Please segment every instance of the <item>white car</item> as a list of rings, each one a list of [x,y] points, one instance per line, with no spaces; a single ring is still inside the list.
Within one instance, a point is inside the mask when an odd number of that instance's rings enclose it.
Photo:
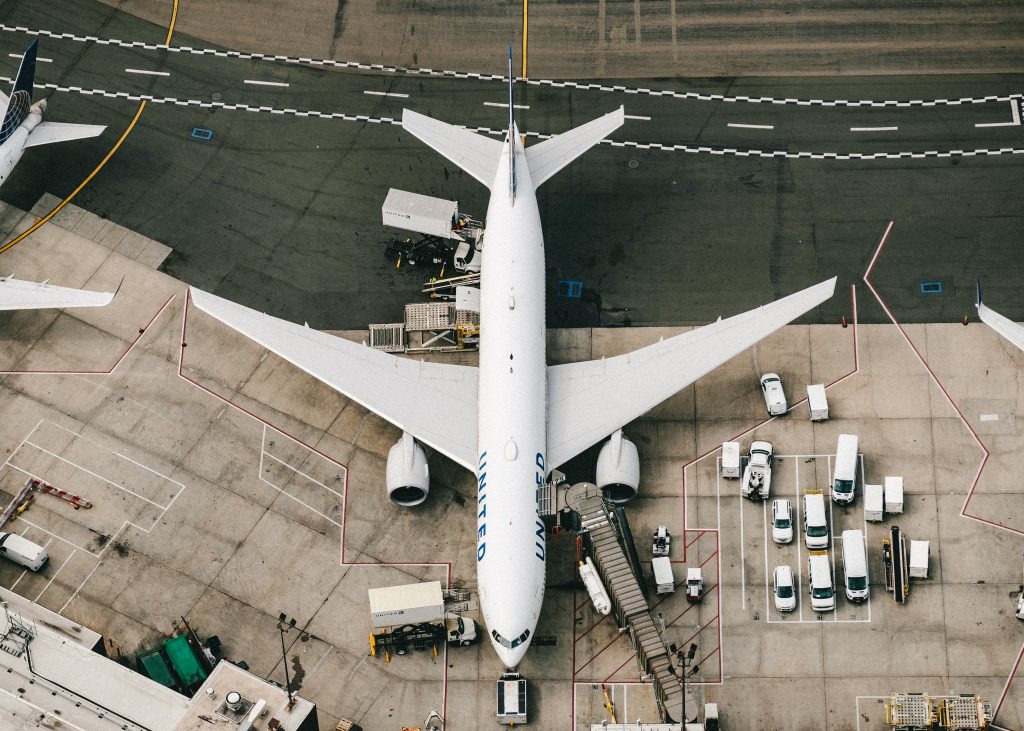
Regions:
[[[797,593],[795,587],[792,568],[787,565],[775,567],[773,576],[774,594],[774,601],[777,610],[781,612],[790,612],[796,609],[797,603]]]
[[[772,538],[775,543],[780,544],[787,544],[792,542],[794,533],[793,529],[792,510],[792,505],[790,500],[786,499],[775,499],[772,503]]]
[[[760,380],[760,384],[768,411],[770,415],[775,416],[785,414],[788,409],[788,405],[783,388],[782,383],[778,375],[774,373],[765,373]]]

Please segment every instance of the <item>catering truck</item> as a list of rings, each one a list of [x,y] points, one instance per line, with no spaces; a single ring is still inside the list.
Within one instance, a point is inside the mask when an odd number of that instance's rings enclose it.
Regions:
[[[379,651],[402,655],[409,649],[425,649],[432,646],[436,652],[439,645],[445,643],[465,646],[474,642],[478,636],[475,620],[447,610],[440,581],[370,589],[368,593],[373,631],[370,636],[371,654],[376,655]]]

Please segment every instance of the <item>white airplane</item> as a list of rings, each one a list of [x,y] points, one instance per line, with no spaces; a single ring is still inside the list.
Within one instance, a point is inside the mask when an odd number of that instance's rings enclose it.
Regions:
[[[27,148],[36,146],[97,136],[105,130],[105,126],[49,122],[41,121],[48,102],[41,100],[33,105],[32,100],[38,39],[34,39],[26,49],[9,98],[0,92],[0,101],[5,109],[0,126],[0,185],[7,179]]]
[[[545,528],[538,514],[538,493],[552,469],[611,435],[598,460],[598,484],[630,497],[640,483],[637,448],[622,436],[621,428],[705,374],[833,295],[835,278],[754,310],[616,357],[548,367],[545,357],[545,274],[543,238],[536,197],[537,187],[624,122],[623,108],[535,145],[524,148],[513,115],[510,59],[508,131],[503,142],[405,110],[402,127],[491,189],[483,251],[480,309],[481,337],[478,367],[432,363],[398,357],[257,312],[192,287],[191,296],[196,306],[401,428],[404,434],[387,455],[386,485],[391,500],[402,507],[421,504],[429,491],[428,465],[421,441],[475,473],[478,481],[477,574],[480,604],[494,649],[506,668],[517,668],[535,632],[545,591]]]
[[[68,308],[105,306],[111,302],[116,293],[99,292],[62,287],[45,282],[39,283],[15,279],[13,274],[5,278],[0,278],[0,311]]]
[[[976,286],[976,307],[981,320],[1019,349],[1024,350],[1024,326],[1015,322],[991,309],[982,302],[982,288],[979,280]]]

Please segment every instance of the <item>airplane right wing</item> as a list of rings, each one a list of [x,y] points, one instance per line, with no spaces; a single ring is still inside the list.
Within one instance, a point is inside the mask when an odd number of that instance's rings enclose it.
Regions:
[[[278,319],[191,287],[191,298],[198,308],[246,336],[470,470],[474,472],[477,464],[477,368],[402,358],[304,326]]]
[[[25,148],[98,136],[107,128],[102,125],[91,125],[42,121],[30,132],[25,144]]]
[[[15,279],[12,277],[0,278],[0,310],[22,310],[37,309],[104,306],[112,300],[114,293],[99,292],[69,288],[53,285]]]
[[[756,309],[725,319],[620,356],[548,367],[548,467],[557,467],[627,424],[704,375],[832,296],[835,288],[836,277]]]

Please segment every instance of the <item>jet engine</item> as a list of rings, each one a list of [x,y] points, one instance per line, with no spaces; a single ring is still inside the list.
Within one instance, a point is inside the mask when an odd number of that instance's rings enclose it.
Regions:
[[[402,438],[391,447],[388,455],[386,473],[386,486],[390,500],[397,505],[404,507],[416,506],[424,502],[429,492],[429,470],[425,453],[422,448],[409,433],[403,432]]]
[[[596,467],[596,485],[602,489],[609,500],[616,503],[624,503],[635,497],[638,491],[640,474],[638,453],[636,445],[623,435],[622,430],[617,430],[600,450]]]

